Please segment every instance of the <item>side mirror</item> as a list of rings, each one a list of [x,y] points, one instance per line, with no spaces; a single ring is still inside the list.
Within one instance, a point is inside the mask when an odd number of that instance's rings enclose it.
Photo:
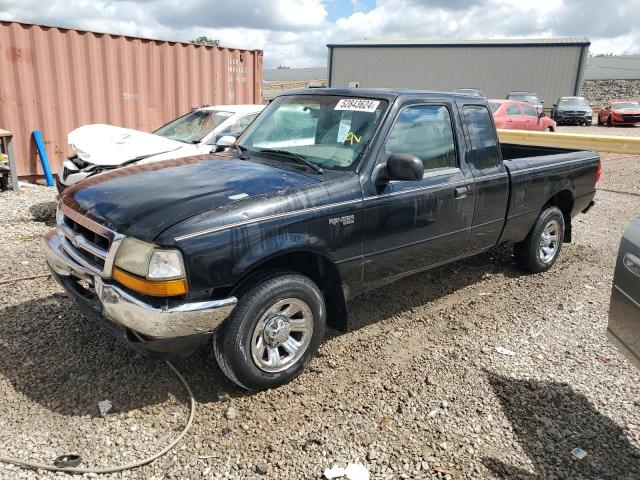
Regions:
[[[219,138],[216,142],[212,149],[212,152],[215,153],[223,151],[231,145],[235,143],[237,137],[230,135],[226,135]]]
[[[555,103],[551,106],[556,107],[557,107],[557,103],[556,105]]]
[[[235,143],[237,139],[236,138],[235,136],[229,135],[225,135],[218,139],[216,143],[217,146],[222,146],[227,147]]]
[[[545,116],[546,116],[544,112],[539,112],[539,113],[538,117],[541,118]]]
[[[402,181],[414,181],[421,180],[424,175],[424,166],[420,158],[414,155],[408,154],[391,154],[388,159],[380,180],[387,181],[395,180]]]
[[[544,104],[546,102],[544,100],[540,100],[541,104]]]

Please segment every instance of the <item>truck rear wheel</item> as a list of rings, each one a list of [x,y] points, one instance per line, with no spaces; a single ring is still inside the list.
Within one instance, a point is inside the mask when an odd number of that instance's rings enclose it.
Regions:
[[[302,372],[313,357],[324,335],[326,320],[326,310],[323,296],[316,284],[307,277],[292,272],[280,271],[257,276],[244,290],[235,309],[216,334],[213,345],[216,359],[223,373],[232,381],[244,389],[256,391],[277,387],[290,381]]]
[[[519,267],[532,273],[539,273],[549,270],[555,263],[559,255],[564,236],[565,226],[564,216],[558,207],[548,207],[542,211],[525,240],[514,245],[514,251],[516,263]]]

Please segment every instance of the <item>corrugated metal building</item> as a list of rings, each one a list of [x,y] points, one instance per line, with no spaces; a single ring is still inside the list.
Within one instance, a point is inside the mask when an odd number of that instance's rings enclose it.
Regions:
[[[369,40],[332,44],[328,45],[328,69],[329,85],[333,87],[391,87],[450,91],[457,88],[480,88],[487,97],[504,98],[510,90],[534,90],[549,106],[560,96],[578,94],[582,86],[585,63],[588,55],[589,40],[585,38],[553,38],[555,39],[424,41],[409,40],[393,41],[381,41]]]
[[[589,57],[587,61],[587,65],[585,73],[585,80],[640,80],[640,55],[622,55],[620,56],[613,56]]]
[[[57,172],[67,154],[67,133],[80,125],[94,123],[105,123],[147,131],[151,131],[195,107],[205,104],[229,104],[262,103],[262,51],[213,47],[11,22],[0,22],[0,128],[14,132],[14,151],[20,177],[29,177],[42,174],[31,136],[32,130],[41,129],[53,173]]]

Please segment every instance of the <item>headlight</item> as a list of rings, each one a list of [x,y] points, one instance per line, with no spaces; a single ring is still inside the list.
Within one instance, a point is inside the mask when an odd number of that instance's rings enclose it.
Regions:
[[[114,280],[131,289],[143,294],[155,296],[173,296],[185,294],[188,290],[184,265],[180,251],[173,249],[163,249],[157,248],[153,245],[127,236],[123,241],[118,250],[114,264],[113,275]]]
[[[150,261],[151,256],[154,250],[154,246],[148,243],[130,237],[126,237],[118,249],[115,265],[120,268],[136,275],[146,278],[148,274]]]

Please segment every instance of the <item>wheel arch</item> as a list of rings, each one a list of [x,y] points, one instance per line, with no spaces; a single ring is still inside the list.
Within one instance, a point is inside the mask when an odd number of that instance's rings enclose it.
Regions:
[[[341,275],[335,263],[324,253],[308,248],[301,247],[299,248],[292,248],[286,251],[275,253],[259,260],[243,268],[243,274],[233,288],[232,293],[238,295],[249,285],[254,277],[270,270],[286,270],[295,272],[308,277],[319,287],[324,296],[327,313],[327,325],[341,331],[346,331],[348,327],[348,314],[344,289]]]
[[[574,201],[574,197],[572,191],[568,189],[562,189],[549,198],[543,207],[543,210],[550,206],[554,206],[560,209],[563,215],[565,223],[565,229],[563,241],[567,243],[571,242],[572,236],[571,220],[572,220],[571,214],[573,209]]]

